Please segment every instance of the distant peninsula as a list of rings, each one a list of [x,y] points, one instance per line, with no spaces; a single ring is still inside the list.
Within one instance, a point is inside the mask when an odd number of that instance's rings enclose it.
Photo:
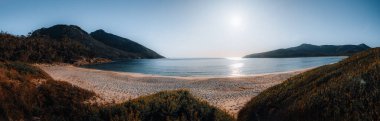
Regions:
[[[354,45],[323,45],[319,46],[310,44],[301,44],[300,46],[283,49],[279,49],[271,51],[259,53],[252,54],[244,56],[244,58],[283,58],[304,57],[314,57],[333,56],[349,56],[355,53],[363,51],[372,48],[364,44]]]
[[[103,30],[98,30],[90,34],[75,25],[55,25],[51,27],[38,29],[25,36],[18,36],[9,34],[4,32],[0,33],[0,56],[0,60],[19,61],[33,63],[53,63],[57,62],[74,64],[78,65],[107,62],[116,59],[150,59],[163,58],[165,57],[148,48],[131,40],[108,33]]]

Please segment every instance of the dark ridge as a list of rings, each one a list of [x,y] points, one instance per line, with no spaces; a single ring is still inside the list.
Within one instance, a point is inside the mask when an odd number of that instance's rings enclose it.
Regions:
[[[380,120],[380,48],[374,48],[353,55],[335,64],[323,66],[298,75],[287,80],[281,84],[270,88],[261,93],[246,104],[244,108],[238,113],[238,120],[243,121],[316,121],[329,120],[333,121],[354,120],[364,120],[368,121]]]
[[[111,47],[110,47],[99,41],[93,38],[86,32],[79,27],[74,25],[57,25],[47,28],[43,28],[35,31],[31,34],[31,38],[37,38],[46,37],[50,39],[62,42],[64,41],[75,42],[79,43],[83,46],[89,49],[90,51],[95,57],[108,58],[112,59],[117,58],[131,58],[130,54],[121,50]]]
[[[355,53],[363,51],[369,49],[370,47],[364,44],[356,45],[324,45],[318,46],[310,44],[301,44],[300,46],[283,49],[281,49],[260,53],[252,54],[244,56],[246,58],[282,58],[303,57],[312,57],[331,56],[349,56]]]
[[[91,40],[91,37],[87,35],[89,34],[83,30],[79,27],[75,25],[68,25],[58,24],[60,25],[55,25],[51,27],[47,28],[42,28],[35,31],[31,34],[32,37],[36,37],[47,36],[53,39],[61,39],[65,37],[67,37],[71,39]]]
[[[133,53],[140,58],[164,58],[164,57],[149,49],[129,39],[125,38],[109,33],[105,32],[105,31],[101,29],[91,33],[90,35],[97,40],[98,40],[107,45],[130,53]]]

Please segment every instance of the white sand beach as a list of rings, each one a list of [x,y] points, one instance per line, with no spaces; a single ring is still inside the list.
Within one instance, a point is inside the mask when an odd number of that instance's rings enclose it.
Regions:
[[[209,103],[226,111],[235,116],[240,109],[252,98],[264,90],[270,87],[280,83],[293,76],[310,69],[306,69],[287,72],[253,75],[250,76],[234,77],[212,78],[208,77],[173,77],[150,75],[132,73],[122,72],[106,71],[76,67],[71,65],[36,65],[45,71],[55,79],[68,82],[72,84],[88,90],[94,91],[99,97],[95,102],[103,104],[119,103],[142,96],[155,93],[161,91],[166,90],[187,89],[194,95],[200,99],[209,102]]]

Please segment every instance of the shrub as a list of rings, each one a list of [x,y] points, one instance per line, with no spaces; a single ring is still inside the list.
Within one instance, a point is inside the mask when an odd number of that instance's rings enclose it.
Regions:
[[[188,91],[184,90],[179,90],[175,91],[165,91],[161,92],[151,95],[142,97],[117,105],[109,107],[103,108],[101,110],[102,117],[106,120],[118,120],[122,117],[122,120],[126,120],[159,121],[163,121],[167,120],[172,121],[176,120],[187,121],[230,121],[234,119],[225,112],[218,109],[214,107],[209,105],[207,102],[201,101],[192,96]]]

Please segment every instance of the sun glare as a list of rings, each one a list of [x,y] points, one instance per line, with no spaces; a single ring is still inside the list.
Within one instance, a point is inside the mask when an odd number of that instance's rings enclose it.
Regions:
[[[238,76],[242,75],[241,70],[241,69],[244,65],[244,63],[235,63],[230,65],[231,74],[229,75],[234,76]]]
[[[243,58],[241,57],[228,57],[225,59],[232,60],[243,60]]]
[[[244,66],[244,63],[233,63],[235,64],[231,64],[230,67],[234,69],[238,69]]]
[[[241,16],[235,15],[233,16],[231,16],[230,21],[230,25],[235,28],[238,28],[242,26],[242,20]]]

